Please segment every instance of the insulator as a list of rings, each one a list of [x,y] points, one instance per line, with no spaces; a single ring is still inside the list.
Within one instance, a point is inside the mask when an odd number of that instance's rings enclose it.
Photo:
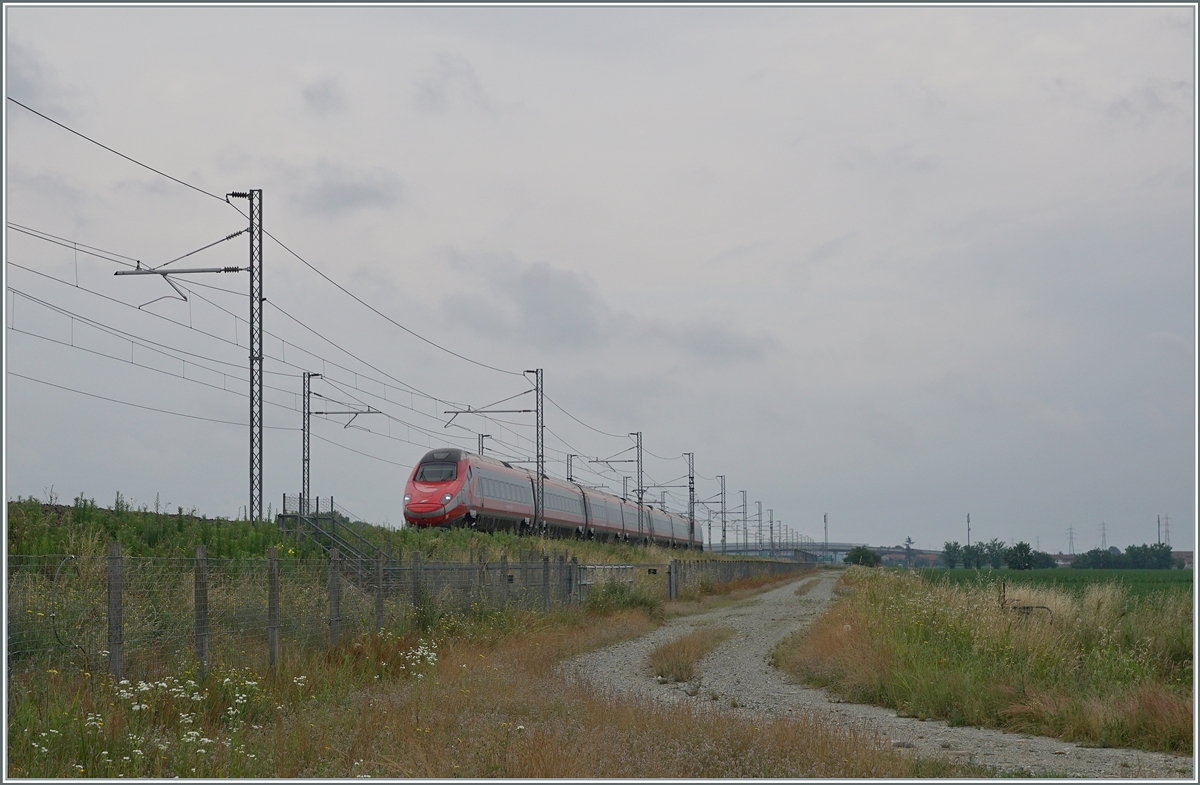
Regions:
[[[239,272],[243,269],[235,266],[233,267],[227,267],[223,268],[223,272],[228,273],[234,273]]]
[[[232,192],[226,195],[231,196],[237,198],[249,198],[249,194],[246,192]]]

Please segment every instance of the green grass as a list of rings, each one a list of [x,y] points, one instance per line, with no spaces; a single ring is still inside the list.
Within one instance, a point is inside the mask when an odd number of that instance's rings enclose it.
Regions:
[[[1163,591],[1193,591],[1193,570],[1105,569],[1076,570],[1063,568],[1025,571],[980,569],[960,569],[924,568],[916,571],[925,581],[950,585],[981,586],[1002,581],[1011,586],[1027,586],[1054,587],[1081,597],[1089,585],[1101,583],[1119,583],[1129,595],[1140,597]]]
[[[1018,573],[994,573],[992,582],[928,580],[904,571],[851,568],[840,581],[840,597],[831,610],[800,635],[790,637],[774,651],[775,663],[801,680],[831,689],[850,700],[889,706],[906,715],[1050,736],[1101,746],[1124,746],[1179,753],[1192,752],[1193,617],[1190,591],[1154,591],[1138,594],[1119,581],[1102,581],[1069,590],[1032,581],[1001,586],[999,580]],[[1013,605],[1046,606],[1026,614],[1014,612]]]

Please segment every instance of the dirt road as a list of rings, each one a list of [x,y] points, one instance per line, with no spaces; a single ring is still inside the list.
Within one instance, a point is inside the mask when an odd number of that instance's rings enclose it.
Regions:
[[[1127,749],[1083,747],[1070,742],[985,729],[948,726],[945,722],[899,717],[890,709],[842,702],[823,691],[792,683],[769,663],[769,652],[788,634],[807,625],[829,606],[838,572],[824,572],[819,583],[802,597],[794,595],[798,582],[791,582],[744,602],[693,616],[676,618],[644,637],[583,655],[566,664],[568,670],[602,688],[645,695],[665,702],[687,701],[758,716],[810,712],[834,724],[853,726],[872,732],[907,754],[960,759],[995,768],[1000,772],[1027,772],[1040,777],[1150,777],[1194,780],[1194,759]],[[651,674],[647,660],[653,648],[707,624],[732,628],[737,633],[700,662],[698,682],[687,684],[659,684]]]

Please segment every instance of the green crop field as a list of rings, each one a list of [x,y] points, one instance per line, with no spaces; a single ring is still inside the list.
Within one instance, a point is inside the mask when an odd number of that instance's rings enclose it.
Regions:
[[[926,582],[950,585],[973,586],[1003,581],[1012,586],[1022,585],[1057,588],[1080,596],[1090,584],[1120,582],[1131,596],[1142,597],[1159,591],[1193,591],[1193,570],[1105,569],[1074,569],[1066,568],[1020,571],[1013,570],[924,568],[916,571]]]

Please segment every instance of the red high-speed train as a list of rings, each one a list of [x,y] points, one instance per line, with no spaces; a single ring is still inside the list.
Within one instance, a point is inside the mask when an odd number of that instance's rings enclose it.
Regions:
[[[607,493],[549,477],[544,479],[545,506],[541,532],[534,529],[535,473],[500,460],[454,448],[433,449],[422,458],[407,481],[404,498],[404,516],[408,525],[419,527],[467,526],[482,531],[508,531],[520,533],[544,533],[549,536],[641,543],[684,548],[702,549],[699,532],[690,532],[688,518],[643,504],[640,526],[637,504]]]

